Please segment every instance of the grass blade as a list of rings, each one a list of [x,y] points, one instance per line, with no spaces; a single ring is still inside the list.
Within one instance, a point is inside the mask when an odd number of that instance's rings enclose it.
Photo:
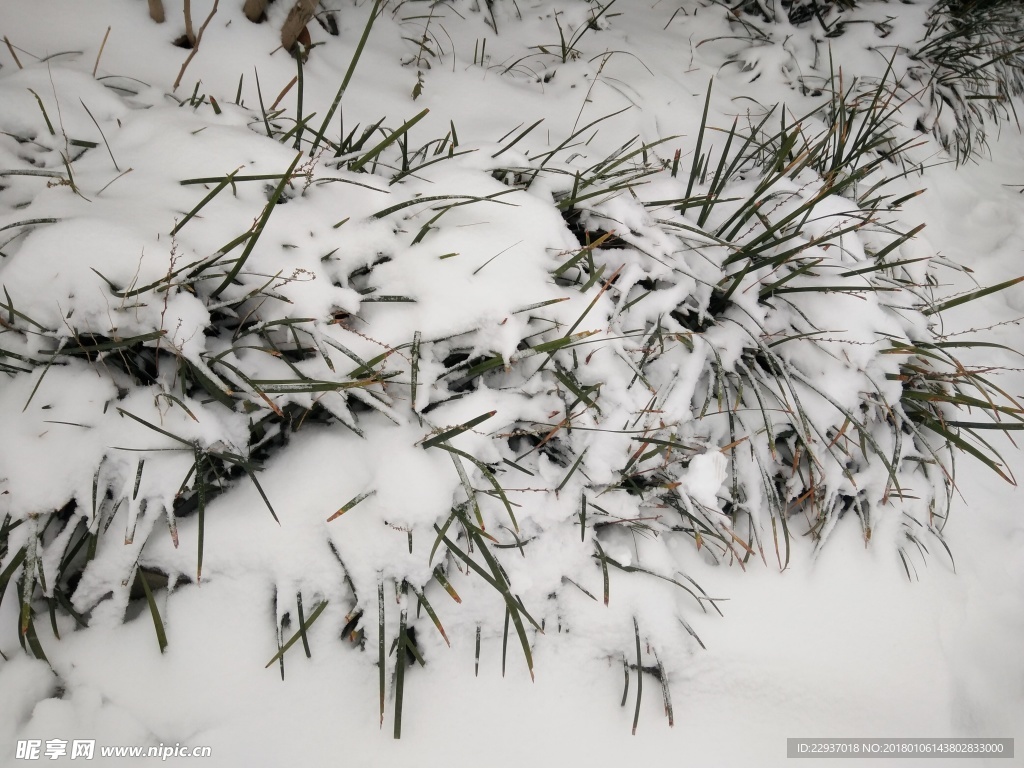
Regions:
[[[310,656],[308,645],[306,638],[306,632],[325,610],[329,602],[325,599],[320,603],[306,621],[302,622],[300,618],[300,627],[291,637],[265,665],[265,669],[269,667],[276,662],[282,660],[285,653],[301,638],[306,648],[307,656]]]
[[[144,569],[140,567],[137,572],[137,574],[143,588],[153,621],[156,634],[161,654],[164,652],[168,644],[165,631],[154,596],[145,575]]]
[[[636,647],[636,657],[637,683],[636,702],[632,727],[632,735],[636,736],[640,711],[642,692],[642,669],[641,646],[637,621],[635,616],[633,620],[634,626]]]
[[[176,224],[169,234],[172,236],[182,229],[200,210],[211,201],[225,188],[236,180],[236,175],[239,169],[237,169],[226,176],[219,180],[216,187],[207,194],[192,210],[187,213],[183,219]],[[180,184],[185,184],[188,182],[184,181]]]
[[[1024,281],[1024,276],[1016,278],[951,299],[934,306],[923,309],[922,313],[926,315],[933,315],[993,293],[1000,291]]]
[[[327,517],[327,522],[331,522],[363,501],[376,493],[376,489],[372,489],[372,490],[359,494],[344,505],[328,518]]]
[[[310,157],[314,156],[323,138],[329,124],[340,105],[363,51],[371,30],[382,9],[383,0],[376,0],[368,18],[345,75],[332,103],[324,118],[323,122],[315,137],[309,152]]]
[[[407,647],[409,643],[407,635],[407,610],[404,606],[400,613],[400,619],[396,658],[395,687],[395,715],[393,736],[396,740],[401,738],[402,713],[404,698],[404,682],[408,656]]]
[[[349,171],[358,172],[369,162],[375,159],[382,151],[405,135],[415,124],[428,114],[429,110],[425,109],[407,121],[399,128],[387,136],[375,146],[361,157],[349,164]]]
[[[497,411],[490,411],[466,422],[443,432],[423,442],[420,446],[425,449],[435,447],[451,438],[463,433],[495,415]]]
[[[413,588],[414,593],[421,604],[448,646],[452,645],[441,623],[432,607],[426,597],[424,593]]]
[[[383,578],[379,574],[378,583],[378,664],[379,670],[378,674],[379,692],[379,722],[382,729],[384,716],[386,685],[386,655],[384,589]]]
[[[231,284],[249,257],[265,227],[281,196],[285,187],[290,181],[295,168],[303,153],[297,153],[291,164],[272,194],[266,205],[259,221],[252,230],[245,248],[225,277],[223,282],[211,293],[211,298],[215,299]]]
[[[461,604],[462,600],[443,572],[440,565],[433,570],[433,576],[455,602]]]

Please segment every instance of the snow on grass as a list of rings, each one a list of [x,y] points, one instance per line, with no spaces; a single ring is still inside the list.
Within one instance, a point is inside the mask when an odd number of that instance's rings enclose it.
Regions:
[[[1,319],[0,572],[10,579],[1,608],[4,738],[96,738],[102,743],[212,743],[217,766],[294,760],[297,734],[307,763],[341,753],[352,759],[446,765],[473,750],[519,733],[489,764],[590,759],[598,766],[671,752],[721,765],[780,757],[786,736],[1014,735],[1023,698],[979,658],[1020,624],[1020,579],[986,570],[991,542],[1008,558],[1021,525],[998,508],[976,525],[952,491],[956,421],[1021,420],[1013,385],[997,389],[984,365],[1019,367],[1010,348],[964,347],[975,370],[950,359],[943,298],[977,288],[941,264],[970,261],[983,287],[1015,278],[1021,198],[1005,187],[1024,166],[1015,135],[993,145],[1005,162],[951,170],[927,128],[949,147],[959,124],[927,112],[912,78],[925,21],[927,7],[867,3],[843,18],[830,8],[815,27],[686,2],[671,8],[569,3],[386,5],[318,153],[308,151],[352,58],[370,7],[341,6],[339,38],[311,22],[313,49],[304,65],[273,48],[285,8],[271,5],[270,24],[251,25],[234,5],[220,7],[175,95],[169,92],[186,53],[169,43],[183,28],[177,9],[158,27],[135,4],[109,0],[79,10],[44,1],[31,14],[0,10],[3,32],[20,53],[0,70]],[[1011,347],[1020,285],[972,302],[962,329],[995,323],[996,340]],[[1007,475],[1020,456],[972,441],[983,460]],[[958,486],[981,485],[973,470],[956,461]],[[973,264],[971,246],[993,255]]]

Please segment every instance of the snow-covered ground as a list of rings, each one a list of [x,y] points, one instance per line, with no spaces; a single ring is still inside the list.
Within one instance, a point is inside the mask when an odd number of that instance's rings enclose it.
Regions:
[[[944,533],[956,568],[936,538],[900,559],[900,512],[875,518],[869,544],[855,514],[840,518],[820,549],[797,527],[784,570],[768,523],[761,551],[742,567],[727,553],[714,558],[685,541],[609,535],[607,555],[620,563],[681,569],[715,600],[722,616],[663,580],[612,570],[602,606],[602,572],[590,550],[597,534],[564,509],[591,486],[543,455],[529,458],[534,480],[506,465],[500,478],[529,546],[499,550],[506,576],[546,632],[531,631],[532,674],[502,598],[481,577],[448,569],[462,605],[432,581],[428,597],[452,646],[393,584],[396,577],[419,589],[432,579],[434,531],[464,488],[453,461],[483,490],[489,481],[467,458],[418,446],[431,432],[497,410],[495,421],[450,438],[456,447],[500,465],[489,436],[501,426],[557,422],[566,403],[522,377],[528,399],[482,385],[417,417],[443,386],[446,337],[476,329],[470,356],[495,353],[512,363],[530,334],[551,342],[524,307],[566,297],[539,312],[558,328],[594,332],[604,351],[586,359],[607,410],[636,414],[645,402],[618,380],[611,327],[626,298],[555,283],[549,273],[580,247],[550,201],[559,180],[450,210],[412,244],[433,213],[424,206],[373,216],[416,195],[498,196],[507,190],[490,169],[524,166],[593,120],[626,109],[582,134],[572,150],[594,162],[638,135],[669,161],[678,147],[687,173],[712,78],[708,125],[723,130],[754,107],[786,103],[795,116],[810,112],[829,73],[828,48],[847,79],[881,77],[896,46],[917,42],[926,5],[865,3],[859,14],[878,23],[894,15],[888,37],[866,22],[829,41],[811,26],[763,25],[774,38],[754,44],[729,25],[724,7],[685,0],[619,0],[588,30],[594,7],[582,1],[454,2],[388,4],[372,31],[328,139],[377,122],[392,130],[429,108],[409,132],[411,149],[456,131],[463,155],[427,167],[392,186],[384,173],[359,175],[313,162],[268,223],[247,267],[281,297],[274,319],[319,318],[318,356],[301,362],[305,376],[331,382],[353,367],[338,341],[363,360],[397,348],[380,370],[396,373],[393,397],[350,408],[335,391],[334,423],[300,429],[257,475],[279,524],[245,475],[205,511],[202,580],[197,575],[197,515],[172,520],[173,495],[197,458],[166,432],[215,452],[247,445],[247,414],[193,401],[154,398],[162,382],[119,393],[123,381],[81,360],[29,374],[0,374],[0,517],[29,522],[73,499],[87,516],[96,483],[126,497],[75,595],[76,609],[90,612],[87,629],[61,611],[55,639],[43,601],[33,623],[49,664],[19,648],[15,579],[0,603],[0,766],[19,765],[18,741],[90,739],[101,745],[211,746],[203,765],[506,766],[783,765],[788,737],[996,737],[1024,739],[1024,527],[1014,487],[968,456],[956,461],[957,494]],[[42,168],[50,176],[0,176],[0,281],[10,306],[47,328],[133,336],[158,326],[183,359],[206,361],[208,309],[187,289],[150,302],[115,298],[109,286],[144,286],[230,242],[254,222],[279,180],[236,183],[171,237],[167,234],[217,183],[181,185],[188,178],[284,173],[297,153],[265,135],[256,79],[264,101],[321,123],[349,66],[371,5],[334,1],[340,36],[310,23],[313,48],[295,86],[296,62],[275,46],[289,3],[271,4],[268,24],[250,24],[235,1],[219,2],[194,58],[171,42],[186,31],[179,3],[166,0],[168,22],[153,24],[143,2],[6,0],[0,12],[0,170]],[[996,285],[1024,272],[1024,140],[1013,125],[990,129],[990,153],[958,168],[928,134],[913,152],[923,170],[898,181],[900,191],[926,190],[895,214],[899,231],[928,226],[899,253],[966,265],[979,286]],[[1022,349],[1023,288],[1018,285],[943,313],[944,330]],[[395,656],[388,657],[384,726],[378,713],[377,584],[384,584],[388,639],[406,607],[427,665],[405,669],[401,740],[394,740]],[[711,508],[723,500],[721,453],[707,448],[676,478],[691,498]],[[180,587],[155,590],[167,644],[161,653],[147,603],[129,592],[139,563],[183,578]],[[613,435],[585,444],[591,484],[601,484],[638,445]],[[623,659],[643,638],[643,665],[659,665],[671,695],[671,728],[656,677],[646,673],[635,736],[636,671],[623,697]],[[818,309],[836,334],[868,326],[880,308],[831,295]],[[229,359],[260,381],[289,378],[285,362],[242,350]],[[266,664],[297,629],[295,594],[319,617],[283,661]],[[479,494],[488,529],[508,543],[514,530],[501,500]],[[1020,370],[1020,356],[993,348],[965,352],[973,363]],[[322,392],[276,394],[267,386],[264,410],[320,400]],[[422,357],[418,394],[408,384],[414,331],[435,351]],[[339,638],[358,594],[365,648]],[[992,438],[1013,474],[1024,478],[1024,459],[1007,440]],[[996,380],[1012,396],[1024,397],[1024,374],[1010,370]],[[623,493],[590,498],[613,514],[629,515]],[[936,271],[949,294],[973,285],[963,273]],[[359,304],[364,288],[417,300]],[[1024,765],[1016,759],[949,759],[941,765]],[[653,259],[633,261],[632,281],[658,273]],[[98,764],[148,765],[157,758],[100,758]],[[191,6],[198,29],[214,3],[199,0]],[[29,335],[20,352],[30,358],[47,347]],[[41,561],[43,575],[56,573],[60,552]],[[366,492],[373,492],[330,523],[326,518]],[[372,267],[364,285],[348,281],[363,266]],[[905,765],[881,758],[841,764]],[[896,132],[912,137],[916,112]],[[60,154],[74,157],[70,186]],[[562,57],[560,27],[575,49]],[[511,147],[512,138],[542,118],[543,122]]]

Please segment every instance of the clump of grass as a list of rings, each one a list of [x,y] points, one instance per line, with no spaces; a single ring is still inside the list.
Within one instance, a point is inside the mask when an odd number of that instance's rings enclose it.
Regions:
[[[899,71],[906,72],[906,80],[896,83],[905,96],[920,101],[925,107],[912,123],[921,133],[932,133],[960,164],[986,150],[986,123],[1011,121],[1020,125],[1012,100],[1024,91],[1024,12],[1015,0],[939,0],[929,5],[927,21],[915,46],[907,51],[897,50],[893,57]],[[777,45],[773,26],[782,16],[805,30],[823,31],[826,38],[840,37],[854,25],[872,24],[880,38],[891,34],[893,17],[872,19],[854,11],[859,7],[875,7],[884,10],[889,0],[858,4],[844,0],[796,0],[779,4],[751,1],[730,7],[733,25],[756,45]],[[803,89],[808,91],[807,78],[801,78]],[[800,62],[815,69],[818,63]]]
[[[928,112],[919,119],[920,128],[931,129],[960,162],[971,157],[986,148],[986,120],[1020,122],[1013,106],[1013,98],[1024,93],[1024,12],[1019,3],[1002,0],[945,0],[933,6],[925,36],[912,58],[919,64],[909,70],[909,74],[925,86]]]
[[[949,459],[965,451],[1010,480],[997,453],[978,440],[977,429],[1015,430],[1022,416],[1019,404],[991,382],[944,353],[921,353],[939,343],[912,330],[923,326],[885,308],[910,305],[918,318],[933,318],[960,298],[935,306],[918,298],[924,286],[910,279],[897,250],[921,229],[899,232],[883,222],[911,195],[894,195],[885,189],[908,172],[911,141],[898,141],[892,130],[900,106],[887,80],[866,92],[855,82],[843,89],[838,79],[827,106],[798,119],[772,109],[742,131],[737,122],[723,135],[724,148],[712,155],[707,115],[697,136],[688,179],[678,182],[679,198],[645,200],[642,186],[655,175],[677,177],[680,162],[656,159],[657,145],[631,146],[579,172],[549,171],[572,180],[559,204],[582,246],[552,274],[585,292],[601,285],[618,299],[611,321],[631,351],[623,360],[651,401],[637,411],[658,414],[657,420],[637,418],[637,448],[621,470],[620,488],[649,504],[675,510],[682,522],[669,530],[685,531],[702,547],[713,542],[722,557],[743,562],[765,553],[763,508],[769,509],[774,559],[786,566],[794,516],[802,519],[805,530],[823,543],[839,518],[850,511],[861,519],[866,540],[886,507],[905,507],[907,537],[917,537],[919,525],[939,538],[953,487]],[[909,335],[844,340],[824,324],[819,307],[823,297],[848,295],[877,308]],[[550,446],[562,429],[580,428],[580,414],[600,414],[599,381],[588,379],[573,350],[558,350],[556,378],[571,399],[573,415],[557,425],[538,425],[536,433]],[[709,442],[729,457],[730,474],[715,510],[679,494],[677,476]],[[667,404],[679,395],[664,371],[685,367],[696,354],[705,372],[690,385],[689,407],[696,417],[675,419]],[[642,303],[689,280],[695,287],[673,312],[645,317]],[[612,210],[645,207],[651,234],[622,228]],[[832,367],[834,376],[860,378],[859,397],[842,401],[821,372]],[[842,349],[865,344],[879,349],[866,367],[851,365]],[[585,442],[576,437],[563,461],[586,477]],[[961,422],[944,412],[948,406],[980,409],[992,422]],[[678,243],[675,253],[649,244],[654,231]],[[644,265],[628,284],[620,283],[617,265]],[[812,401],[827,403],[828,416],[807,406]]]
[[[47,614],[56,639],[60,614],[86,627],[98,603],[81,604],[91,565],[121,533],[134,548],[110,593],[147,609],[161,653],[168,643],[160,611],[166,589],[203,578],[206,525],[214,498],[251,483],[274,520],[287,512],[264,492],[258,473],[304,424],[350,433],[353,441],[382,429],[414,428],[417,454],[444,457],[450,498],[420,526],[381,526],[427,568],[378,563],[372,580],[347,568],[345,548],[324,537],[342,573],[343,590],[320,583],[271,595],[275,652],[267,664],[285,674],[285,655],[318,652],[319,618],[335,614],[346,642],[375,651],[381,724],[392,692],[394,737],[400,737],[409,671],[430,661],[430,639],[453,643],[436,609],[444,591],[455,603],[497,597],[504,672],[509,640],[532,679],[535,644],[551,631],[587,631],[638,586],[664,594],[679,624],[668,633],[635,614],[610,657],[624,661],[625,701],[635,672],[634,733],[645,680],[658,680],[671,724],[672,649],[704,644],[686,621],[686,610],[721,613],[719,602],[685,572],[671,553],[682,539],[712,562],[786,566],[800,534],[823,545],[846,514],[858,518],[866,542],[882,516],[896,515],[904,524],[896,549],[911,575],[911,550],[939,540],[954,488],[953,457],[967,453],[1012,480],[985,431],[1013,432],[1024,424],[1022,407],[983,370],[963,366],[953,355],[982,342],[945,339],[936,327],[944,311],[1010,284],[937,300],[901,248],[921,230],[896,226],[896,212],[914,193],[900,183],[914,172],[913,142],[900,138],[901,86],[890,73],[872,85],[832,76],[822,89],[823,105],[801,116],[780,105],[751,114],[720,130],[710,122],[710,89],[693,139],[628,140],[599,155],[586,148],[596,130],[611,131],[617,112],[598,118],[513,166],[500,158],[525,145],[539,123],[507,132],[482,175],[495,192],[423,191],[429,178],[474,149],[455,130],[420,144],[424,111],[400,120],[331,128],[382,2],[376,3],[331,107],[317,128],[303,103],[300,58],[294,115],[276,105],[252,110],[251,132],[292,148],[273,173],[249,173],[230,167],[180,181],[195,199],[164,235],[191,238],[213,214],[237,223],[233,239],[194,258],[171,256],[166,273],[146,283],[100,275],[109,305],[152,319],[129,333],[71,312],[59,329],[34,318],[5,290],[0,306],[0,375],[33,381],[29,407],[47,374],[83,361],[121,393],[149,392],[171,424],[115,399],[104,414],[152,438],[151,448],[111,448],[94,469],[91,498],[0,520],[0,597],[12,579],[17,584],[19,635],[27,652],[46,658],[36,619]],[[388,287],[385,266],[405,250],[424,247],[465,210],[506,210],[527,200],[540,179],[577,245],[552,254],[544,280],[562,293],[511,310],[514,343],[499,350],[476,320],[436,338],[411,327],[401,344],[374,339],[375,316],[418,300]],[[318,232],[333,233],[355,217],[364,225],[387,224],[389,248],[341,261],[329,250],[311,270],[347,297],[327,315],[307,316],[290,302],[289,289],[308,276],[261,270],[263,249],[272,249],[272,223],[303,211],[327,183],[354,189],[340,222],[312,222]],[[144,546],[164,529],[137,523],[160,518],[176,547],[179,521],[196,535],[195,573],[179,574]],[[205,317],[189,350],[147,309],[180,299],[197,302]],[[366,487],[324,517],[335,529],[374,508],[380,489]],[[475,411],[450,424],[445,406],[487,391],[517,405]],[[194,436],[189,425],[244,418],[245,433]],[[555,523],[539,521],[522,500],[536,494],[563,514]],[[147,484],[170,457],[181,461],[174,488]],[[46,175],[72,185],[72,157],[49,157]],[[557,573],[555,585],[528,588],[521,568]],[[497,244],[468,279],[482,279],[508,249]],[[837,324],[836,306],[856,307],[870,325]],[[27,213],[9,227],[19,232],[60,222]],[[180,108],[218,111],[198,87]],[[429,59],[431,14],[418,41],[417,66]],[[585,29],[562,36],[561,59],[570,58]],[[227,203],[233,196],[260,201],[243,215]],[[574,564],[551,563],[552,545]]]

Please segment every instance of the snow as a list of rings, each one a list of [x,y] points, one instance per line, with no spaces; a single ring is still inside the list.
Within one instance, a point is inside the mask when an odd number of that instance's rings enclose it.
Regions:
[[[728,461],[724,455],[717,451],[711,451],[693,457],[680,479],[682,485],[685,490],[685,495],[706,506],[714,508],[718,506],[717,495],[719,490],[727,475],[726,469]]]
[[[1015,641],[1024,630],[1024,530],[1014,489],[968,456],[957,460],[954,504],[941,542],[926,535],[927,557],[905,543],[943,496],[922,474],[898,469],[906,500],[869,519],[831,516],[815,544],[803,512],[791,517],[792,541],[774,529],[760,468],[796,458],[780,414],[759,428],[777,452],[741,435],[764,411],[750,391],[736,392],[739,428],[720,412],[708,366],[738,371],[754,341],[793,329],[822,334],[819,344],[776,347],[791,379],[764,396],[773,414],[800,400],[812,443],[838,449],[816,472],[824,488],[875,502],[892,494],[889,474],[839,439],[869,392],[898,401],[901,355],[882,355],[879,334],[921,339],[927,319],[879,293],[799,293],[801,303],[767,307],[757,292],[777,275],[769,265],[743,276],[723,320],[695,333],[669,313],[705,306],[733,251],[717,242],[735,207],[724,201],[698,227],[698,210],[642,203],[683,198],[709,81],[713,81],[705,149],[714,170],[734,118],[744,127],[777,102],[790,122],[817,107],[833,61],[849,90],[879,81],[893,52],[919,42],[926,4],[904,4],[884,36],[891,5],[864,1],[840,38],[781,21],[754,43],[716,3],[619,1],[590,29],[594,6],[578,0],[386,5],[327,135],[332,142],[381,120],[390,133],[429,107],[407,136],[411,167],[437,159],[391,183],[401,152],[389,146],[373,174],[305,154],[257,239],[221,252],[258,220],[280,180],[239,178],[186,220],[216,184],[183,180],[285,173],[297,152],[266,135],[255,79],[267,107],[280,97],[279,129],[295,125],[297,63],[275,47],[288,2],[271,4],[268,24],[249,24],[237,2],[222,2],[173,96],[171,87],[188,53],[170,44],[185,28],[175,2],[161,27],[129,0],[11,0],[0,7],[0,28],[22,65],[0,46],[0,168],[43,171],[50,175],[0,175],[0,283],[13,307],[50,333],[0,333],[14,370],[0,374],[0,519],[17,521],[0,572],[60,508],[72,523],[46,534],[38,571],[51,590],[77,526],[100,535],[72,600],[89,627],[58,610],[56,639],[41,600],[33,623],[52,668],[19,648],[16,578],[0,600],[0,765],[13,764],[18,739],[95,739],[99,745],[211,745],[210,766],[305,764],[488,766],[689,762],[698,766],[785,765],[786,737],[1024,737],[1024,666]],[[823,199],[798,240],[823,267],[789,285],[826,285],[923,221],[928,229],[897,249],[912,280],[935,276],[937,297],[1017,278],[1024,239],[1024,141],[1011,124],[990,128],[991,155],[957,167],[933,137],[910,130],[950,116],[909,98],[893,131],[923,169],[885,187],[896,198],[924,189],[883,221],[824,247],[810,243],[853,222],[851,197]],[[669,167],[680,148],[680,175],[652,174],[628,193],[592,196],[582,223],[630,246],[591,249],[607,271],[584,290],[588,252],[553,205],[574,190],[574,174],[660,138],[649,154]],[[54,345],[140,336],[158,330],[160,344],[245,407],[187,393],[183,366],[161,365],[144,385],[87,355],[45,368],[18,360],[46,360]],[[312,50],[302,69],[302,115],[318,128],[347,69],[371,6],[336,0],[339,37],[311,22]],[[175,518],[175,499],[199,463],[248,456],[251,424],[276,413],[305,413],[317,403],[336,418],[295,418],[282,450],[272,429],[254,483],[242,471],[197,514]],[[1024,289],[1020,284],[944,314],[945,330],[1019,348]],[[383,727],[378,710],[378,588],[389,644],[405,612],[427,666],[406,669],[401,740],[394,740],[396,651],[390,657]],[[522,601],[532,672],[501,594],[439,541],[453,509],[483,531],[470,543],[455,521],[446,536],[481,564],[485,544],[501,564],[487,573]],[[822,179],[808,169],[776,180],[765,216],[778,220],[819,193]],[[657,678],[645,674],[638,732],[632,735],[636,672],[622,701],[623,662],[636,664],[635,645],[668,682],[675,725],[669,727]],[[966,362],[1009,368],[997,381],[1014,398],[1023,394],[1020,355],[992,348],[963,351]],[[236,284],[189,283],[189,269],[213,261],[222,273],[247,252]],[[149,572],[168,645],[161,650],[136,574]],[[235,337],[205,333],[224,310],[259,319]],[[346,389],[302,389],[281,380],[364,381],[371,367],[381,378]],[[885,454],[914,458],[916,447],[880,428],[873,433]],[[706,525],[704,542],[673,530],[674,506]],[[664,487],[628,493],[617,484],[628,461],[636,483],[665,475]],[[322,614],[278,665],[278,648],[322,605]],[[493,357],[496,375],[463,387],[460,376]],[[745,167],[726,194],[751,194],[761,178]],[[444,640],[402,580],[428,600],[451,642]],[[1018,448],[995,438],[1010,471],[1024,473]],[[736,242],[756,238],[765,219],[746,223]],[[433,575],[439,567],[461,599],[456,603]],[[1004,765],[1012,761],[951,759],[948,765]],[[644,456],[668,436],[682,448]],[[899,55],[892,66],[899,80],[914,63]],[[562,62],[559,29],[577,45]],[[528,190],[513,181],[545,165]],[[493,413],[440,443],[434,437]],[[213,3],[192,3],[198,26]],[[743,557],[748,527],[758,547]],[[418,50],[426,26],[433,54]],[[583,253],[556,281],[551,272]]]

